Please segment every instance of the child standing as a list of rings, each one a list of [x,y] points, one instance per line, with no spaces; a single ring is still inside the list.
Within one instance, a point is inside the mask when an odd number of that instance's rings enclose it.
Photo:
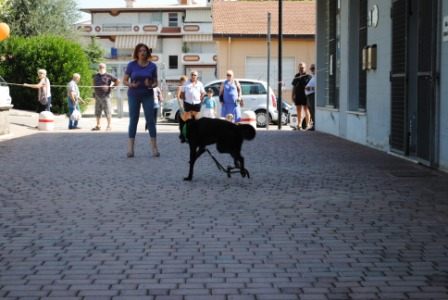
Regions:
[[[216,102],[214,98],[213,97],[213,91],[210,87],[207,91],[207,96],[205,97],[203,101],[203,105],[205,105],[204,115],[202,116],[209,118],[215,118],[216,112]]]

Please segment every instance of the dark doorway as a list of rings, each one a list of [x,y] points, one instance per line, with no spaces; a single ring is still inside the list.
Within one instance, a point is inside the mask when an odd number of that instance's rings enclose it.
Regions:
[[[431,166],[435,164],[435,126],[436,79],[437,35],[437,0],[394,0],[392,11],[392,58],[391,83],[391,132],[390,139],[391,151],[404,155],[413,157],[425,164]]]

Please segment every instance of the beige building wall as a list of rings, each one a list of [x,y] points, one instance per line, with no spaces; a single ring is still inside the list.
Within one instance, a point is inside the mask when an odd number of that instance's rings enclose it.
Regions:
[[[214,38],[214,39],[217,43],[218,62],[217,63],[217,74],[219,79],[224,79],[227,70],[232,69],[236,78],[246,78],[246,61],[248,57],[254,57],[267,58],[267,42],[266,38]],[[305,40],[291,39],[284,39],[282,45],[282,57],[287,58],[290,62],[292,57],[295,65],[287,67],[292,70],[292,74],[285,74],[285,68],[284,66],[282,80],[285,84],[282,93],[282,98],[290,103],[292,87],[290,83],[297,72],[297,64],[302,61],[308,64],[315,63],[315,43],[314,39]],[[272,39],[270,46],[271,65],[278,62],[278,39]],[[271,87],[277,95],[278,85]]]

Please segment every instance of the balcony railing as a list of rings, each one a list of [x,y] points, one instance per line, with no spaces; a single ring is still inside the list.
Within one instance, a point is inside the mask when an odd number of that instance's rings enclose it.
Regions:
[[[181,54],[181,58],[180,65],[217,65],[217,53],[185,53]],[[105,55],[105,58],[117,62],[121,62],[126,63],[132,60],[132,55],[125,53],[122,54],[117,52],[117,56],[113,56],[109,54]],[[154,62],[159,63],[163,62],[163,53],[153,53]]]
[[[160,34],[162,27],[160,24],[131,24],[128,23],[124,24],[87,24],[89,25],[80,24],[76,26],[76,29],[86,35],[108,35],[115,34],[119,33],[123,35],[140,34]]]
[[[117,34],[117,33],[129,35],[130,34],[155,34],[160,35],[162,32],[162,28],[171,28],[169,27],[163,27],[160,23],[148,24],[143,24],[135,23],[137,24],[125,23],[99,23],[95,24],[80,24],[76,25],[77,31],[81,32],[85,35],[106,35]],[[213,27],[211,23],[187,23],[183,24],[179,27],[180,31],[175,34],[196,35],[213,35]]]
[[[217,63],[217,57],[216,53],[185,53],[181,55],[182,63],[182,64],[187,65],[216,65]]]
[[[105,32],[127,32],[132,31],[132,24],[103,24],[102,27],[102,31]]]

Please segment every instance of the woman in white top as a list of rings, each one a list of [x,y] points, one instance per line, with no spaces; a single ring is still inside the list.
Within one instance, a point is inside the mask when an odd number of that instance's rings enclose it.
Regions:
[[[33,88],[39,89],[39,96],[38,98],[36,112],[39,113],[43,111],[50,111],[51,105],[51,93],[50,82],[46,75],[47,75],[47,73],[45,69],[39,69],[37,73],[40,80],[39,83],[35,84],[30,84],[24,83],[23,86]],[[44,99],[46,95],[46,104],[42,104],[41,102],[43,97]]]

